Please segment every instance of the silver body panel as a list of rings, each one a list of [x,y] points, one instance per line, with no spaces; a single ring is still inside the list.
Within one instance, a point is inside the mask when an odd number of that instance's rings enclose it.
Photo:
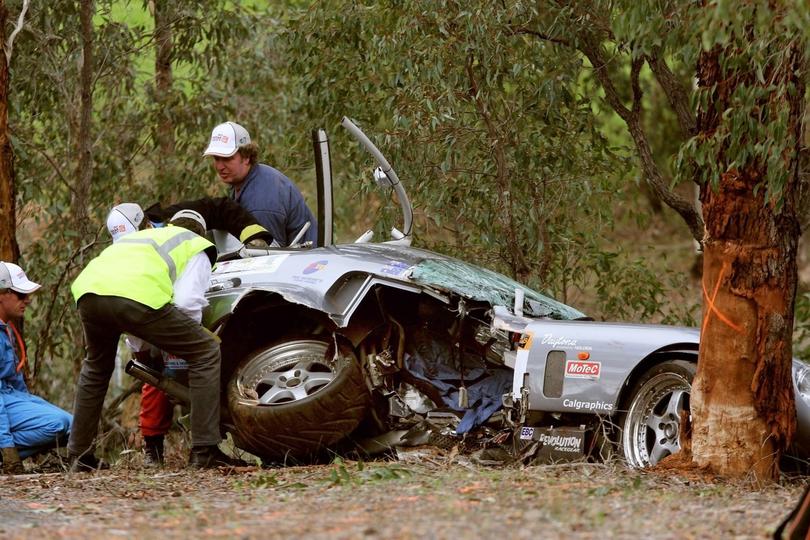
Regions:
[[[412,219],[410,204],[395,172],[376,148],[347,118],[342,122],[375,157],[379,165],[378,184],[395,188],[404,212],[403,232],[392,231],[393,242],[332,245],[311,249],[250,250],[249,254],[235,238],[214,234],[221,257],[242,257],[217,263],[213,273],[203,323],[213,331],[221,328],[245,298],[256,293],[272,293],[287,303],[301,305],[326,315],[339,328],[350,327],[355,310],[375,287],[389,287],[430,296],[461,310],[458,298],[489,305],[491,330],[523,337],[517,347],[504,353],[503,363],[514,371],[510,399],[528,411],[612,416],[618,414],[623,394],[637,375],[660,359],[673,358],[696,361],[700,332],[695,328],[654,325],[596,322],[585,320],[584,314],[489,271],[437,253],[410,247]],[[810,452],[810,406],[797,391],[798,428],[795,445],[800,456]],[[794,388],[796,376],[806,365],[793,360]],[[325,177],[331,165],[323,158]],[[328,157],[328,148],[319,150]]]

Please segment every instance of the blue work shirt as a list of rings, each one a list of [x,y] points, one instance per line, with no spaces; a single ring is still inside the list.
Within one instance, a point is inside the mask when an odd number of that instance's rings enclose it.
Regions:
[[[8,393],[12,390],[16,390],[24,392],[29,392],[25,384],[22,372],[18,372],[16,368],[19,361],[11,340],[12,331],[8,324],[0,320],[0,392]]]
[[[308,220],[310,227],[301,242],[311,240],[315,246],[317,242],[317,224],[314,216],[308,207],[300,191],[291,180],[278,170],[265,164],[254,164],[242,183],[239,191],[232,187],[230,197],[251,213],[256,220],[283,246],[288,246]]]
[[[18,359],[9,333],[13,332],[7,324],[0,320],[0,448],[14,447],[15,445],[11,432],[11,421],[5,406],[6,394],[9,399],[14,399],[9,395],[18,392],[28,393],[22,373],[16,370]]]

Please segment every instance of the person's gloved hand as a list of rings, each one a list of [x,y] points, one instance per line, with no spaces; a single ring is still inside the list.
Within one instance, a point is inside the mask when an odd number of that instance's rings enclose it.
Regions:
[[[25,472],[19,455],[17,449],[13,447],[0,449],[3,461],[2,466],[2,470],[3,474],[22,474]]]
[[[251,240],[250,240],[245,244],[247,248],[262,249],[267,249],[268,245],[266,241],[260,238],[256,238]]]

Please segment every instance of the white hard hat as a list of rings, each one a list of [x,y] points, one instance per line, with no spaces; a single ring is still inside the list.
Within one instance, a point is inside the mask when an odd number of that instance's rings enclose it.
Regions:
[[[135,203],[122,203],[112,208],[107,218],[106,224],[114,242],[126,235],[138,230],[144,218],[144,213],[140,206]]]
[[[190,219],[195,221],[199,223],[202,227],[203,231],[207,231],[207,226],[205,220],[202,215],[198,212],[190,209],[182,209],[174,214],[169,221],[170,223],[178,219]]]
[[[0,261],[0,289],[10,289],[19,293],[28,294],[34,292],[42,286],[29,280],[21,267],[15,264]]]
[[[232,156],[238,151],[239,147],[245,146],[251,142],[250,136],[246,129],[240,125],[233,122],[226,122],[216,126],[212,132],[210,142],[203,155],[208,156],[228,157]]]

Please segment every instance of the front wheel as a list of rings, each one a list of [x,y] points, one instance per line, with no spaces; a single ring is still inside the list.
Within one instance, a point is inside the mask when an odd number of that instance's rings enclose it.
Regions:
[[[336,347],[329,338],[286,339],[262,348],[247,357],[236,369],[227,387],[228,405],[235,429],[235,439],[240,447],[262,458],[272,461],[309,461],[324,449],[349,435],[358,425],[366,412],[368,397],[359,362],[348,348]]]
[[[641,468],[655,465],[665,457],[680,451],[680,426],[682,413],[689,413],[691,388],[696,368],[695,363],[683,360],[673,360],[660,363],[649,370],[640,378],[629,395],[626,411],[620,422],[621,428],[621,445],[622,453],[628,465],[634,468]]]

